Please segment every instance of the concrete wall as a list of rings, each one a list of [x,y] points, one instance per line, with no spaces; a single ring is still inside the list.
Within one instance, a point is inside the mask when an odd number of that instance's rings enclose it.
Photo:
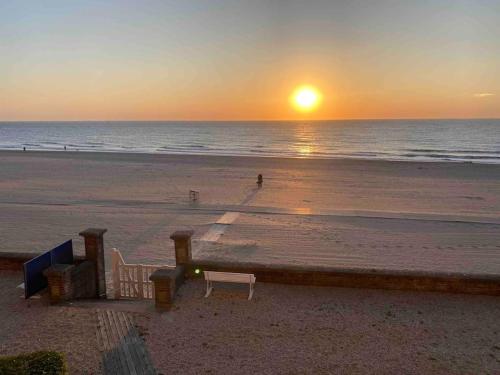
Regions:
[[[218,261],[199,261],[193,260],[187,268],[189,278],[199,276],[194,273],[194,269],[229,272],[254,273],[258,282],[267,282],[289,284],[365,288],[403,290],[430,291],[457,293],[493,295],[500,295],[500,275],[472,275],[452,273],[439,273],[400,271],[388,271],[353,269],[281,265],[267,265],[251,263],[226,262]]]

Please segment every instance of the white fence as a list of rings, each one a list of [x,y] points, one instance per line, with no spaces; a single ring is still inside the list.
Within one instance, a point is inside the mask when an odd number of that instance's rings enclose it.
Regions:
[[[126,264],[119,250],[115,249],[112,249],[112,274],[114,293],[114,298],[117,299],[123,298],[132,299],[154,299],[154,288],[153,284],[149,279],[152,273],[158,269],[163,268],[168,268],[173,269],[176,267],[164,265]]]

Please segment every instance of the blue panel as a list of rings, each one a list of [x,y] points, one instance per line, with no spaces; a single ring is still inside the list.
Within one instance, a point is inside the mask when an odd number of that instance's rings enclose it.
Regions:
[[[49,251],[43,254],[32,259],[24,264],[24,276],[25,294],[25,298],[28,298],[33,295],[47,287],[48,284],[47,279],[43,274],[43,271],[51,265],[51,255]]]
[[[51,257],[51,264],[73,264],[73,251],[72,240],[68,240],[50,251]]]

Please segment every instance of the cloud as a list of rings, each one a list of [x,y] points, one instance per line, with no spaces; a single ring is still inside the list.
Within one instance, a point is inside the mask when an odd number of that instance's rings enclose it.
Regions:
[[[477,98],[484,98],[494,96],[496,95],[492,93],[477,93],[472,95]]]

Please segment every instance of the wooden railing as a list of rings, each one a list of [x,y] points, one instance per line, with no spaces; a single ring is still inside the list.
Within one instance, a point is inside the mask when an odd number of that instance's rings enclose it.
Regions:
[[[133,264],[126,264],[119,250],[115,249],[112,249],[112,273],[114,293],[114,299],[154,299],[154,287],[149,278],[153,272],[160,268],[176,268],[168,265],[155,265]]]

